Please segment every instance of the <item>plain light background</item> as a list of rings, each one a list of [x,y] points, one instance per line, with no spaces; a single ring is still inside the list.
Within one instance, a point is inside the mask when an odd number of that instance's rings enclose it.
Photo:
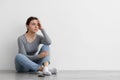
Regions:
[[[52,41],[51,50],[51,66],[54,67],[58,68],[60,70],[120,70],[120,0],[0,0],[0,70],[15,70],[14,63],[14,58],[17,53],[18,48],[17,45],[17,39],[18,37],[26,32],[26,28],[25,24],[26,20],[29,16],[35,16],[39,18],[43,27],[46,31],[50,37]],[[40,30],[37,34],[41,34]]]

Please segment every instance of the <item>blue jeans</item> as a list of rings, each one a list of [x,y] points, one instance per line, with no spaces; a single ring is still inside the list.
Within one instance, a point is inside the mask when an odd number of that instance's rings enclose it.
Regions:
[[[43,58],[38,59],[40,60],[33,61],[28,58],[28,57],[21,53],[20,53],[16,55],[15,59],[15,63],[16,71],[19,72],[27,72],[32,71],[37,72],[40,66],[42,66],[43,63],[47,61],[50,62],[50,54],[47,56]],[[40,53],[44,51],[50,52],[49,51],[49,46],[47,45],[43,45],[40,50]]]

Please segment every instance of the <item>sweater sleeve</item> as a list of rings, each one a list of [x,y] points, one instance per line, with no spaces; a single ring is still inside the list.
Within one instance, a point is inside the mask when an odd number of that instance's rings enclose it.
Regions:
[[[18,41],[18,52],[26,55],[27,54],[22,40],[19,36]]]
[[[43,35],[43,37],[41,39],[41,43],[46,45],[50,45],[51,43],[51,41],[49,37],[43,28],[42,30],[41,28],[41,31]]]
[[[26,56],[30,59],[32,60],[36,60],[39,59],[38,55],[34,55],[30,56],[32,55],[27,55],[27,52],[26,52],[24,44],[22,39],[20,38],[18,38],[18,50],[19,48],[18,52],[21,54],[24,54]]]

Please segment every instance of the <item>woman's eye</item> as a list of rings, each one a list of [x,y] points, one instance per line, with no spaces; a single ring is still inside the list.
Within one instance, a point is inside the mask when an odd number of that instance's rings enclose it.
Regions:
[[[32,23],[32,25],[35,25],[35,23]]]

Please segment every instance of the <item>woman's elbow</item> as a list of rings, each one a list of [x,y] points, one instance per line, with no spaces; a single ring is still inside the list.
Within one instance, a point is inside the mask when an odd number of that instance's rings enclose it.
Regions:
[[[51,45],[51,41],[49,41],[45,44],[50,45]]]

